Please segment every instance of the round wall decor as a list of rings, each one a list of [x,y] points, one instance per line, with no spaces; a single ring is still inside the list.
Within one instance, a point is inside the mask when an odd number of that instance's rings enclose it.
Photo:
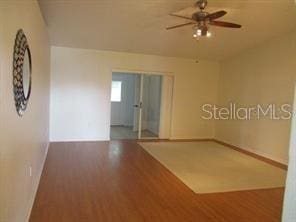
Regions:
[[[27,107],[31,92],[31,79],[32,81],[31,74],[32,68],[31,55],[27,39],[22,29],[20,29],[17,33],[15,40],[13,58],[13,88],[15,104],[17,113],[22,116]]]

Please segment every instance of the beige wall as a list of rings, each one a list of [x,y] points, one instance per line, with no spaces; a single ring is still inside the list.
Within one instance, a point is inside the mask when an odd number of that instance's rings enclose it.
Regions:
[[[49,88],[49,63],[50,55],[48,38],[38,4],[35,0],[29,0],[15,1],[12,0],[8,1],[0,1],[0,60],[1,64],[0,75],[0,189],[0,222],[25,222],[31,207],[37,186],[48,144]],[[31,96],[27,110],[25,114],[22,118],[18,116],[15,109],[12,85],[12,57],[15,35],[19,28],[23,29],[28,39],[32,56],[32,77],[33,79]],[[32,177],[30,177],[29,170],[30,165],[32,168]]]
[[[210,138],[214,136],[214,125],[212,121],[206,121],[201,119],[201,107],[203,103],[209,102],[213,103],[216,101],[218,77],[219,73],[219,64],[215,62],[201,61],[198,63],[194,60],[136,54],[78,49],[58,47],[52,47],[51,78],[51,126],[50,135],[52,141],[79,140],[109,140],[110,112],[110,98],[112,70],[131,70],[166,73],[171,73],[175,78],[174,94],[173,96],[172,129],[171,138]]]
[[[296,34],[294,33],[271,40],[259,46],[249,50],[240,55],[226,61],[221,62],[221,72],[219,86],[219,104],[224,105],[231,102],[239,104],[242,106],[251,106],[259,103],[265,105],[270,103],[279,104],[288,103],[292,104],[293,98],[294,87],[296,76]],[[285,163],[287,163],[288,157],[288,150],[290,127],[290,120],[280,120],[282,121],[263,119],[259,121],[245,121],[239,120],[225,121],[221,120],[216,122],[216,138],[223,141],[246,149],[272,159]]]

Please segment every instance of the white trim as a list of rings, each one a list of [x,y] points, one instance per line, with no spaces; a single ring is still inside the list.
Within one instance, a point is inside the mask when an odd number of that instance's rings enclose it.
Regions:
[[[162,138],[160,134],[158,139],[168,139],[171,137],[172,133],[173,112],[174,100],[175,82],[175,76],[173,72],[165,71],[154,71],[142,70],[130,69],[110,68],[111,76],[110,84],[111,86],[112,82],[113,73],[121,73],[139,75],[143,78],[143,74],[146,75],[153,75],[164,76],[168,76],[172,78],[172,89],[170,101],[170,117],[169,138],[165,137],[166,138]],[[111,111],[112,113],[111,107],[112,103],[110,98],[109,122],[109,126],[111,126]],[[160,114],[160,119],[159,130],[160,128],[162,119],[161,112]],[[161,101],[160,113],[163,108],[163,101]],[[111,140],[110,135],[110,129],[109,132],[109,140]],[[139,133],[137,138],[141,137],[140,133]],[[109,94],[111,98],[111,88]],[[163,93],[163,89],[162,88],[161,94]],[[140,91],[141,89],[143,87],[140,87]]]
[[[138,139],[141,139],[142,131],[142,118],[143,110],[142,106],[143,102],[143,86],[144,78],[144,74],[140,74],[140,83],[139,100],[139,112],[138,129]]]
[[[162,75],[160,76],[167,75],[174,76],[173,73],[174,72],[162,71],[153,71],[141,70],[125,69],[111,69],[111,73],[122,73],[135,74],[139,74],[156,75]]]
[[[159,132],[159,139],[168,139],[171,137],[172,133],[173,106],[175,82],[175,77],[173,76],[164,76],[163,78],[162,76],[161,87],[161,104],[160,111]]]

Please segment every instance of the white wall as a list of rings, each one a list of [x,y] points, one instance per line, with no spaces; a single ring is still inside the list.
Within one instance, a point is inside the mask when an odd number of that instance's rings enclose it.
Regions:
[[[221,73],[219,85],[219,101],[220,105],[226,105],[231,102],[239,104],[242,106],[251,106],[257,104],[267,105],[268,104],[283,104],[287,103],[292,104],[294,92],[294,86],[296,78],[296,33],[282,36],[271,40],[261,45],[247,51],[240,55],[221,63]],[[280,120],[282,121],[263,119],[258,121],[226,120],[217,121],[216,128],[216,138],[225,142],[247,149],[251,151],[280,162],[287,163],[288,157],[288,150],[291,120]]]
[[[0,222],[22,222],[26,220],[30,211],[39,180],[48,144],[49,106],[49,67],[50,51],[48,37],[39,8],[38,4],[35,0],[11,1],[0,1],[0,109]],[[32,57],[32,89],[28,107],[23,117],[19,117],[15,109],[12,82],[12,58],[15,36],[19,28],[23,28],[28,40]],[[29,174],[29,167],[32,166],[32,178]]]
[[[128,70],[165,73],[171,73],[175,78],[173,101],[171,138],[212,138],[214,134],[214,123],[210,121],[201,120],[201,106],[205,103],[213,103],[216,101],[218,77],[219,73],[219,64],[215,62],[201,61],[198,63],[194,60],[147,55],[102,51],[79,49],[60,47],[52,47],[51,78],[51,118],[50,137],[52,141],[85,140],[109,140],[110,114],[110,94],[111,88],[112,70]]]

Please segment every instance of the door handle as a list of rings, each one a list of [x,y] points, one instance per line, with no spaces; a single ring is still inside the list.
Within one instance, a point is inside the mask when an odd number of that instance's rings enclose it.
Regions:
[[[142,102],[141,102],[138,104],[132,105],[136,108],[142,108]]]

